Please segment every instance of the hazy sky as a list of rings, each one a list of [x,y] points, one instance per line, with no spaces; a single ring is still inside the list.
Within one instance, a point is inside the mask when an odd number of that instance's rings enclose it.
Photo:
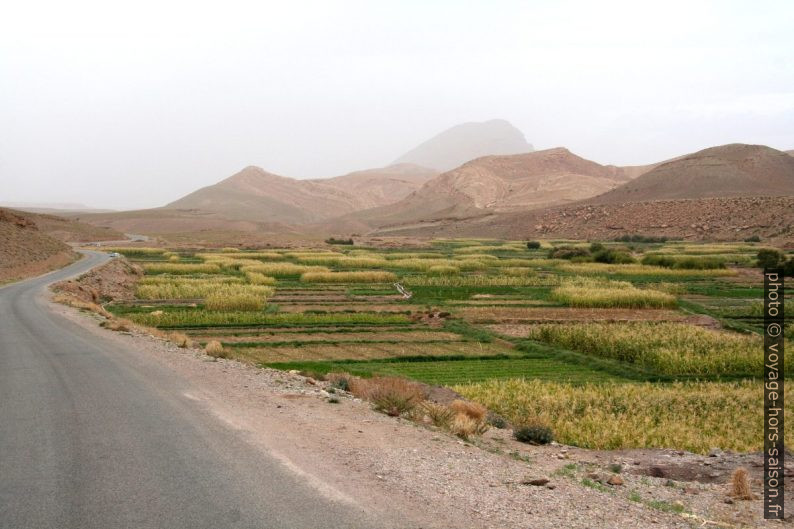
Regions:
[[[5,2],[0,19],[0,201],[80,202],[99,207],[129,208],[158,206],[252,164],[293,177],[323,177],[386,164],[421,141],[454,124],[498,118],[510,120],[538,148],[561,146],[601,163],[643,164],[727,142],[763,143],[779,149],[794,149],[794,1],[697,2],[435,1],[283,1],[279,2],[51,1]]]

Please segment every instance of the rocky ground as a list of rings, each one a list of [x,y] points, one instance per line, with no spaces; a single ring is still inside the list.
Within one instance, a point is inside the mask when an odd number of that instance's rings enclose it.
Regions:
[[[785,244],[791,241],[794,222],[794,197],[738,197],[668,200],[600,205],[586,204],[535,210],[521,213],[487,215],[475,218],[430,221],[403,227],[397,226],[381,229],[378,233],[394,236],[437,237],[475,236],[520,239],[543,238],[569,238],[593,240],[611,240],[623,235],[641,234],[688,240],[737,241],[756,235],[764,240]]]
[[[68,245],[48,235],[39,229],[30,214],[21,213],[0,207],[0,283],[9,280],[35,276],[66,265],[75,260],[77,256]]]

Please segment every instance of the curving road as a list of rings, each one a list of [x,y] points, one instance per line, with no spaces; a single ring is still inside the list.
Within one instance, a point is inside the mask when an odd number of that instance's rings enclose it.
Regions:
[[[0,528],[5,529],[213,528],[382,528],[391,524],[369,518],[363,510],[327,500],[267,454],[246,443],[238,434],[184,398],[182,383],[163,368],[148,366],[144,371],[129,360],[134,354],[108,342],[52,312],[45,297],[46,285],[83,272],[109,259],[103,254],[88,251],[83,259],[60,271],[0,288]]]

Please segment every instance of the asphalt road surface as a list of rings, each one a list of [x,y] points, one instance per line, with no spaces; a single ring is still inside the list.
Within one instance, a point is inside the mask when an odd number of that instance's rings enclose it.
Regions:
[[[266,453],[246,443],[239,434],[184,397],[182,383],[163,367],[151,366],[143,371],[128,359],[133,352],[104,340],[50,310],[45,296],[47,284],[84,272],[109,258],[103,254],[88,251],[84,259],[60,271],[0,288],[0,529],[213,528],[380,528],[393,526],[358,507],[329,500]]]

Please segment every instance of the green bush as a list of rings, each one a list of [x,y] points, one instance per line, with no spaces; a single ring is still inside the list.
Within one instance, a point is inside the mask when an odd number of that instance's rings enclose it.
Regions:
[[[775,268],[783,266],[785,263],[786,258],[784,253],[779,250],[770,248],[763,248],[757,252],[758,267],[763,268]]]
[[[758,235],[754,235],[744,239],[744,242],[759,242],[762,240],[761,239]]]
[[[542,248],[541,247],[541,243],[538,241],[529,241],[526,243],[527,249],[533,250]]]
[[[606,248],[602,243],[598,242],[592,242],[590,246],[590,252],[596,254],[594,253],[600,252],[605,250]]]
[[[551,429],[546,426],[537,424],[528,425],[522,426],[514,430],[513,434],[514,438],[520,442],[540,445],[549,444],[553,439],[553,435]]]
[[[725,269],[725,261],[722,257],[706,256],[678,256],[662,254],[649,254],[644,256],[641,262],[644,265],[657,266],[675,269],[701,270],[712,269]]]
[[[576,258],[590,258],[590,252],[585,248],[568,246],[553,247],[549,252],[549,258],[554,259],[565,259],[570,260]]]
[[[663,243],[668,241],[668,237],[644,236],[646,235],[631,234],[633,235],[626,234],[615,239],[615,241],[622,242],[650,243]]]
[[[354,243],[353,239],[352,238],[344,239],[337,239],[332,237],[324,241],[328,244],[335,245],[353,245]]]
[[[593,261],[601,263],[612,264],[630,264],[635,262],[635,260],[628,252],[611,249],[607,249],[602,247],[602,248],[593,254]]]

